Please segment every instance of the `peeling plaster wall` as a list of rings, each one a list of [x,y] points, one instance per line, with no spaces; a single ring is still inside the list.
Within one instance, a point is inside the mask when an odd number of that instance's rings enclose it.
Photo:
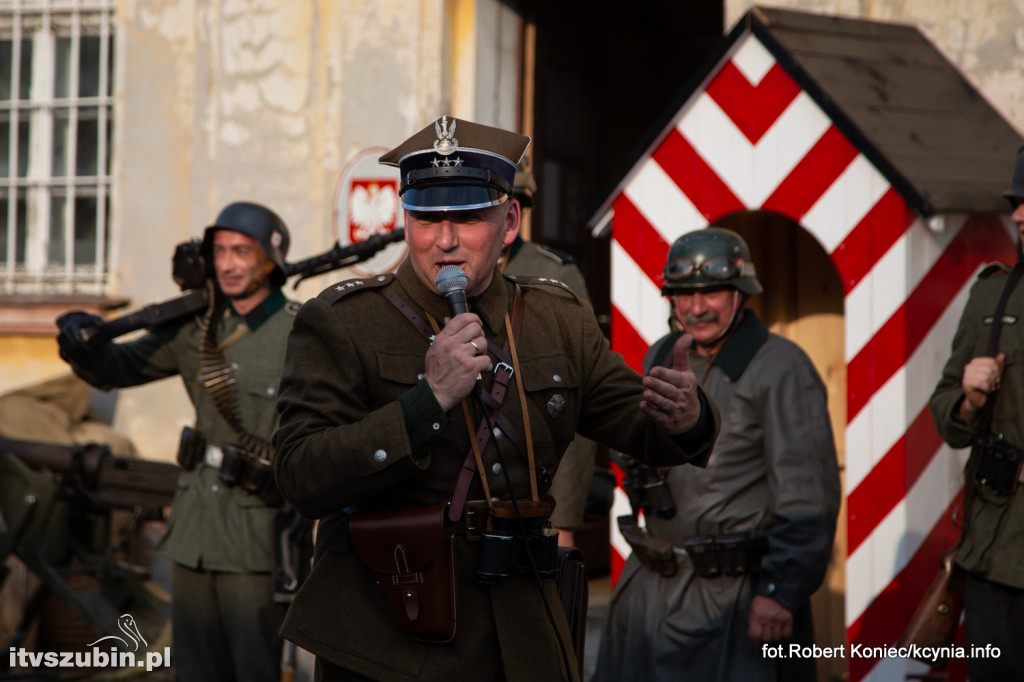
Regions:
[[[729,29],[755,4],[878,20],[915,24],[965,75],[1017,130],[1024,132],[1024,60],[1024,3],[1020,0],[770,0],[761,4],[745,0],[726,0],[725,25]],[[1017,150],[1007,150],[1011,156]]]
[[[514,129],[518,122],[518,15],[500,0],[117,0],[115,15],[115,96],[110,295],[128,297],[130,311],[179,294],[171,279],[171,257],[176,244],[200,236],[222,207],[234,200],[254,200],[269,206],[283,218],[292,233],[291,261],[325,251],[335,243],[333,208],[340,173],[350,158],[367,147],[391,147],[444,112]],[[134,439],[144,456],[172,460],[180,427],[193,419],[192,409],[178,377],[119,393],[115,426]],[[347,274],[343,271],[308,280],[287,295],[301,302]]]
[[[273,208],[284,220],[292,232],[291,261],[325,251],[337,240],[331,215],[340,170],[355,153],[370,146],[390,147],[428,122],[452,98],[443,60],[446,56],[445,0],[119,0],[116,20],[118,60],[114,165],[113,230],[115,275],[110,293],[131,298],[131,309],[179,294],[170,277],[172,249],[181,241],[200,236],[222,207],[234,200],[252,199]],[[192,409],[178,377],[120,392],[114,426],[135,440],[144,457],[173,459],[179,428],[193,420]],[[309,280],[286,294],[300,302],[346,274],[342,271]]]

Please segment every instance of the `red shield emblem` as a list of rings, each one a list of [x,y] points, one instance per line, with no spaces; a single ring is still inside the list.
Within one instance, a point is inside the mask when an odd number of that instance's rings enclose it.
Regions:
[[[351,179],[348,197],[347,225],[350,243],[364,241],[374,234],[391,232],[395,228],[399,211],[398,183],[396,179]]]

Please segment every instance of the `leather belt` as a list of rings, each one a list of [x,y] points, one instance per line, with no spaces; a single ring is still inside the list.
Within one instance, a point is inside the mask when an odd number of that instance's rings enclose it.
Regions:
[[[476,542],[480,541],[487,528],[488,516],[488,504],[486,500],[473,500],[464,502],[462,516],[453,523],[456,535],[464,536],[468,542]]]

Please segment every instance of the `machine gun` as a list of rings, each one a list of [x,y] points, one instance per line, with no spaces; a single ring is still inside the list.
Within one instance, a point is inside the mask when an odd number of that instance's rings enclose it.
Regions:
[[[139,521],[161,518],[173,499],[180,469],[173,464],[113,456],[106,445],[65,446],[0,438],[0,559],[14,554],[43,584],[28,602],[15,634],[5,645],[5,649],[18,648],[41,611],[46,595],[52,593],[68,605],[92,630],[103,635],[118,635],[118,619],[129,607],[138,621],[145,621],[145,611],[156,613],[156,606],[147,598],[147,571],[132,560],[131,542]],[[85,575],[95,579],[99,589],[75,589],[69,580],[73,575]],[[121,518],[129,517],[128,526],[117,530],[114,516],[119,510]],[[6,577],[7,568],[0,562],[0,585]],[[10,667],[6,656],[0,662],[0,672]]]
[[[149,328],[206,310],[209,302],[205,281],[212,276],[210,267],[201,253],[201,240],[195,239],[177,245],[173,260],[173,278],[184,293],[180,296],[147,306],[139,310],[107,322],[88,334],[87,341],[94,343],[110,340],[141,328]],[[387,233],[377,233],[363,241],[344,246],[337,242],[333,248],[319,255],[286,265],[286,277],[297,276],[294,286],[308,278],[353,265],[369,259],[392,243],[404,240],[405,228],[399,228]]]

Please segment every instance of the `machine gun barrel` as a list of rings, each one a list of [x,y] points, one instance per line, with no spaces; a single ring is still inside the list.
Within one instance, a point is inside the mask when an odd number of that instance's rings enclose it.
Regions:
[[[112,455],[106,445],[91,444],[68,446],[0,438],[0,453],[8,453],[18,458],[31,469],[48,471],[56,475],[90,506],[97,509],[158,509],[170,505],[177,490],[177,481],[180,470],[175,464]]]
[[[298,274],[294,287],[305,279],[367,260],[390,244],[404,239],[405,233],[404,228],[399,228],[387,233],[377,233],[365,240],[344,246],[337,242],[330,251],[295,263],[287,264],[285,273],[290,277]]]
[[[92,343],[110,340],[139,329],[151,327],[189,315],[196,314],[206,309],[209,301],[206,287],[189,289],[185,294],[162,302],[149,305],[139,310],[106,322],[90,334],[85,340]],[[369,259],[392,243],[404,240],[405,228],[399,228],[387,233],[374,235],[363,241],[343,246],[339,242],[327,252],[293,263],[286,264],[286,277],[298,276],[294,286],[308,278],[353,265]]]
[[[112,339],[145,327],[151,327],[183,316],[199,313],[208,307],[208,296],[205,287],[191,290],[180,296],[158,303],[151,304],[139,310],[107,322],[88,336],[87,341],[95,343]],[[86,336],[86,329],[82,333]]]

